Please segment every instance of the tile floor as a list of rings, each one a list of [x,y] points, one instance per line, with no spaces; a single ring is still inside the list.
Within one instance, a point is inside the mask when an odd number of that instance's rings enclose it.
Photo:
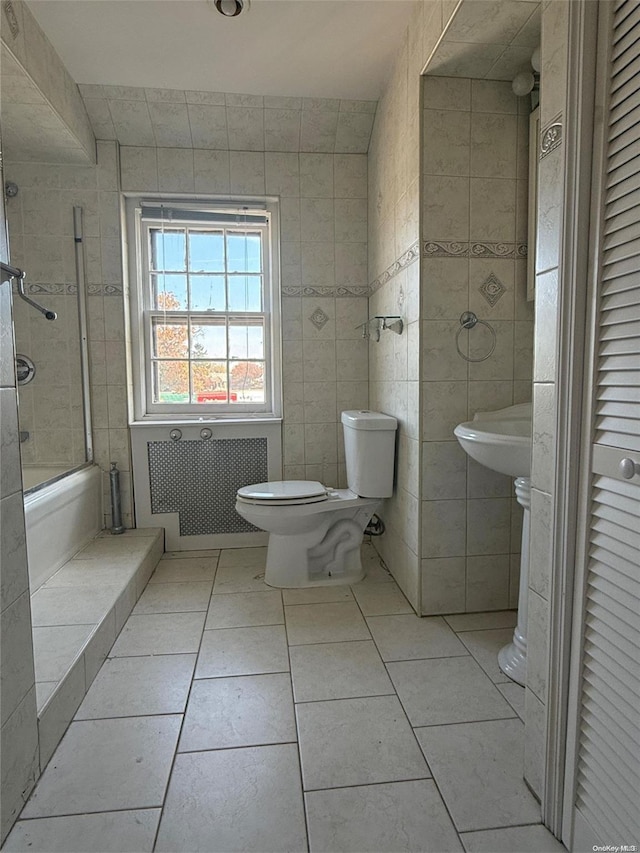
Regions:
[[[369,546],[363,547],[369,576],[355,587],[273,591],[262,580],[265,548],[164,555],[8,839],[4,850],[37,853],[106,853],[260,851],[381,853],[385,851],[511,851],[560,851],[564,849],[539,823],[539,807],[522,780],[523,690],[503,676],[495,665],[495,653],[512,631],[514,612],[418,619]]]

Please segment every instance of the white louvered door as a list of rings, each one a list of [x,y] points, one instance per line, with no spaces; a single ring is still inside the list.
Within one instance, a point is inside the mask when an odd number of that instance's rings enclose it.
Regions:
[[[609,25],[609,103],[607,113],[598,306],[597,358],[593,380],[596,407],[592,451],[591,522],[585,582],[581,686],[578,696],[580,709],[575,787],[575,813],[576,837],[597,839],[601,844],[640,845],[640,4],[635,0],[616,0]],[[624,459],[626,467],[627,479],[620,468]],[[632,463],[639,463],[635,475]]]

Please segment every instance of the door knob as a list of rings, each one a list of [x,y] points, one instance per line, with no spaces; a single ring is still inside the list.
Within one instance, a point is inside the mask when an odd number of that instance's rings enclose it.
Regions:
[[[623,458],[619,464],[619,470],[623,478],[631,480],[635,476],[640,474],[640,463],[636,462],[630,458]]]

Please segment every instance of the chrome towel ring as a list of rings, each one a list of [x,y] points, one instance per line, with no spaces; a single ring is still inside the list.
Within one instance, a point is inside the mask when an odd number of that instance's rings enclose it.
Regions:
[[[495,351],[497,340],[495,329],[488,323],[479,319],[474,312],[469,311],[463,313],[460,318],[460,327],[457,331],[455,341],[458,354],[466,361],[475,363],[487,360]],[[484,356],[477,358],[473,358],[465,354],[461,351],[459,341],[460,335],[463,329],[470,330],[474,328],[478,323],[488,328],[492,335],[492,343],[490,349]]]

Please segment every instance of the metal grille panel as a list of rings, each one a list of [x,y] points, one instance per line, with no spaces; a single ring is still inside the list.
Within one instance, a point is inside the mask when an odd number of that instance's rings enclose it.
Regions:
[[[236,492],[240,487],[268,480],[267,438],[238,438],[205,441],[155,441],[147,443],[152,513],[179,513],[180,536],[253,532],[257,529],[235,512]]]

